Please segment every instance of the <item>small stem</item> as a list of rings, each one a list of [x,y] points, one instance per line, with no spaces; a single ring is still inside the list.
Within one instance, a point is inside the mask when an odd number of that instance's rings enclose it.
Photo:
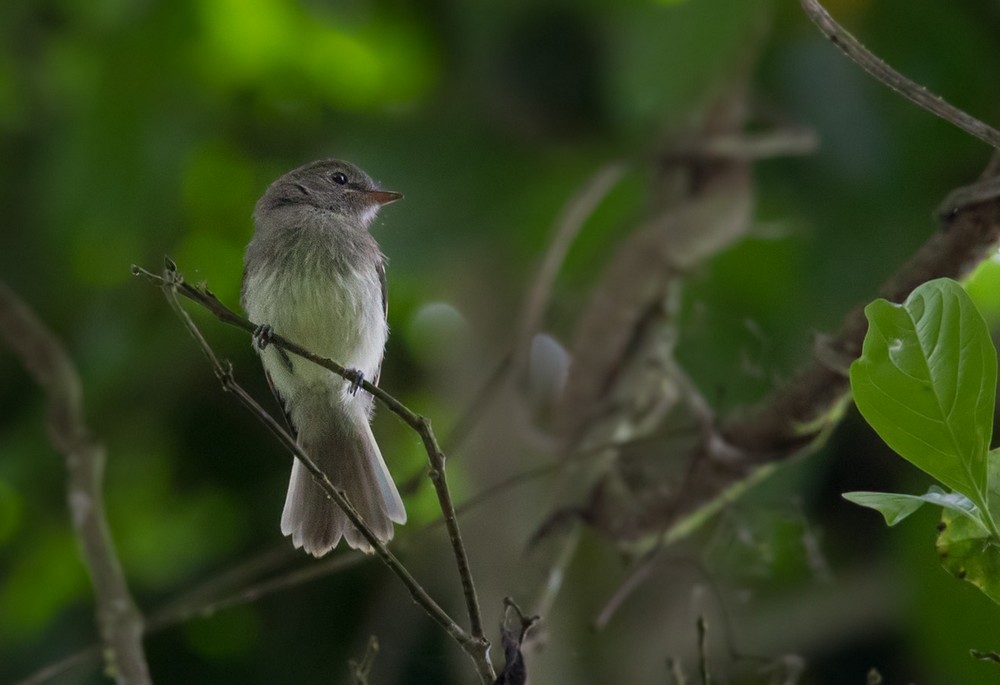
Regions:
[[[697,623],[699,663],[699,672],[702,685],[710,685],[710,675],[708,661],[707,621],[703,616],[699,616]]]
[[[474,638],[485,640],[479,604],[466,551],[460,531],[455,509],[447,483],[446,468],[446,457],[440,448],[432,431],[429,419],[422,417],[419,431],[431,464],[431,477],[452,545],[466,601],[470,624],[470,630]]]

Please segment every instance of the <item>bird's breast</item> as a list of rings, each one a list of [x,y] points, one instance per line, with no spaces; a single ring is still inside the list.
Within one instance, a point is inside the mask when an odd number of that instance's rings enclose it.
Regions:
[[[275,333],[317,354],[331,359],[347,367],[361,370],[368,379],[373,379],[380,365],[388,332],[383,312],[382,291],[377,271],[372,268],[359,271],[302,272],[289,274],[260,270],[247,274],[244,303],[248,315],[254,323],[270,325]],[[265,350],[263,361],[278,391],[286,398],[305,386],[336,381],[338,386],[346,384],[340,378],[332,379],[329,371],[307,361],[294,357],[291,374],[276,350]]]

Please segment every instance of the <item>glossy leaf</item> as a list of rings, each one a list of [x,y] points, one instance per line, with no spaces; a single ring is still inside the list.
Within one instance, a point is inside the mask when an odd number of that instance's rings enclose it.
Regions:
[[[864,492],[851,492],[842,494],[844,498],[854,503],[881,512],[888,526],[893,526],[906,518],[925,504],[933,504],[967,517],[976,523],[983,534],[988,534],[988,529],[982,520],[979,509],[966,497],[958,493],[948,493],[933,485],[925,495],[914,495],[894,493]]]
[[[938,279],[919,286],[901,306],[879,299],[864,309],[870,325],[860,358],[851,365],[850,375],[853,394],[859,410],[880,436],[895,451],[952,490],[962,493],[985,511],[987,499],[987,454],[991,436],[997,368],[996,354],[985,321],[961,286],[950,279]]]

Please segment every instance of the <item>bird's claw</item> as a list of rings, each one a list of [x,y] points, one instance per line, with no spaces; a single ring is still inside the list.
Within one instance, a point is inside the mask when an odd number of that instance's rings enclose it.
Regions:
[[[270,344],[272,342],[273,330],[271,326],[266,324],[262,324],[255,327],[252,334],[253,341],[253,345],[258,351],[263,352]]]
[[[363,372],[357,369],[352,368],[345,371],[345,377],[349,384],[349,392],[351,395],[355,395],[361,387],[364,381],[364,376]]]

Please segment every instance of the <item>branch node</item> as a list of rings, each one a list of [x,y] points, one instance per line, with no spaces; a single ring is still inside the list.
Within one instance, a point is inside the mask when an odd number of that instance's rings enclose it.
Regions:
[[[541,620],[541,616],[536,614],[527,616],[512,597],[508,596],[503,598],[504,612],[504,618],[506,619],[509,610],[513,610],[516,614],[521,626],[519,641],[522,642],[530,629]]]
[[[221,359],[219,365],[213,367],[214,372],[221,385],[224,392],[231,392],[235,384],[235,378],[232,363],[227,359]]]

